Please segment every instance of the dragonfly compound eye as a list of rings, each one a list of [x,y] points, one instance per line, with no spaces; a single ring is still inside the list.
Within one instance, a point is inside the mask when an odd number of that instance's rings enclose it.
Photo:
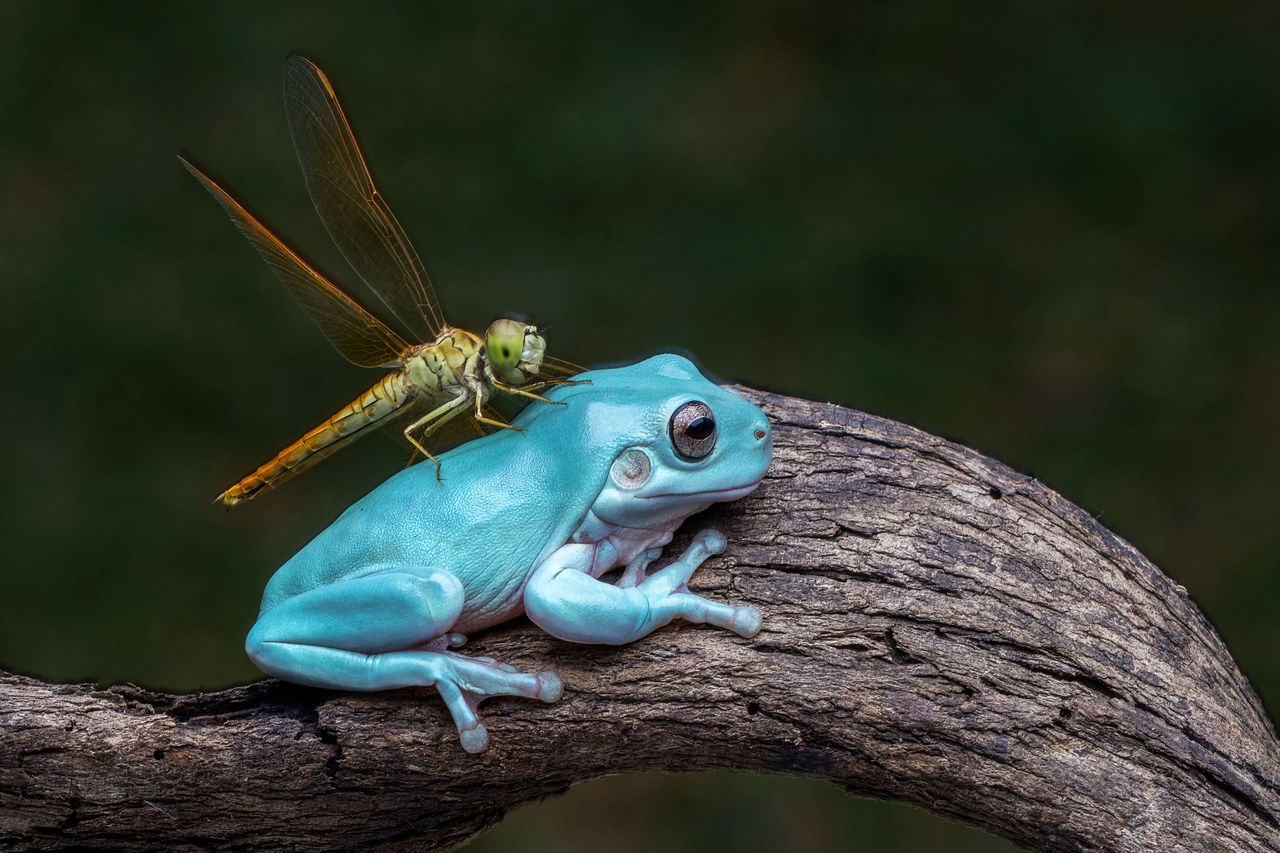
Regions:
[[[525,338],[525,325],[516,321],[504,318],[493,321],[486,331],[486,356],[490,364],[500,373],[505,373],[513,369],[519,361],[524,348]]]
[[[696,461],[707,457],[715,447],[717,433],[715,420],[709,407],[700,401],[691,401],[681,406],[670,418],[670,434],[673,446],[678,456],[688,461]]]

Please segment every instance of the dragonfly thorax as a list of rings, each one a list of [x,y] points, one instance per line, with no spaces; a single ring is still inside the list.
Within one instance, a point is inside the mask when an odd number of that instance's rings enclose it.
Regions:
[[[416,389],[435,394],[462,391],[474,391],[481,373],[483,358],[483,340],[473,333],[460,329],[449,329],[441,334],[434,343],[417,346],[402,365],[411,385]]]

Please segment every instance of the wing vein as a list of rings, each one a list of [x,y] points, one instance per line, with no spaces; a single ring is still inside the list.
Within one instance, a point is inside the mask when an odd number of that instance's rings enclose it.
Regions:
[[[349,264],[392,313],[422,337],[423,342],[432,340],[447,327],[423,263],[375,183],[349,122],[328,79],[321,70],[307,59],[294,55],[285,66],[285,100],[291,133],[312,201],[324,225]]]
[[[182,163],[223,208],[233,223],[250,242],[290,294],[342,355],[354,364],[365,367],[391,366],[399,363],[411,348],[406,341],[303,259],[256,218],[233,196],[191,163],[180,157]]]

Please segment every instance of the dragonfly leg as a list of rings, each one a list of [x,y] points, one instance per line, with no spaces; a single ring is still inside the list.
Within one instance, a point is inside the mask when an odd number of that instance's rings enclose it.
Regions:
[[[441,465],[438,459],[432,454],[413,436],[414,432],[421,430],[423,439],[450,420],[463,410],[468,401],[466,395],[459,395],[444,404],[434,409],[405,428],[403,432],[405,437],[415,449],[435,464],[437,481],[441,480]]]
[[[415,447],[411,452],[403,467],[410,467],[418,456],[420,451]],[[477,437],[484,437],[486,433],[479,425],[472,421],[470,423]],[[424,435],[430,433],[429,429]]]
[[[516,395],[550,404],[566,406],[568,403],[561,401],[554,401],[530,391],[529,388],[540,388],[545,387],[548,383],[540,381],[521,388],[506,385],[496,381],[493,384],[495,388],[505,393]]]
[[[412,444],[416,452],[420,452],[426,459],[434,463],[436,470],[436,477],[437,481],[442,481],[441,470],[441,464],[437,458],[423,447],[423,446],[406,431],[405,434],[406,439]],[[412,462],[413,456],[410,456],[410,463]]]
[[[483,403],[480,397],[477,397],[474,417],[476,421],[485,424],[515,431],[523,431],[523,428],[512,425],[483,415],[482,410]]]
[[[592,384],[592,380],[555,379],[555,378],[544,377],[535,382],[525,386],[527,388],[533,387],[537,388],[551,386],[575,386],[585,384]]]

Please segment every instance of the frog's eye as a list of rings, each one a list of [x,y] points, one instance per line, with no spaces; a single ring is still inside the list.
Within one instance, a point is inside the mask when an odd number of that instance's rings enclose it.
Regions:
[[[701,460],[711,454],[716,442],[716,424],[710,408],[706,404],[699,401],[691,401],[680,407],[672,416],[670,422],[670,432],[672,443],[677,454],[680,458],[691,461]]]

